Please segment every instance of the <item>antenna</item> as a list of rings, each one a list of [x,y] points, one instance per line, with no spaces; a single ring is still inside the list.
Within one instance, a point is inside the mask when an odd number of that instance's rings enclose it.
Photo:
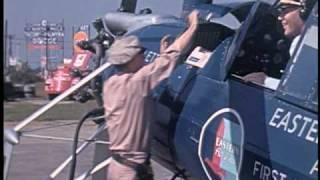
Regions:
[[[118,10],[118,11],[123,12],[135,13],[137,2],[137,0],[122,0],[120,7]]]

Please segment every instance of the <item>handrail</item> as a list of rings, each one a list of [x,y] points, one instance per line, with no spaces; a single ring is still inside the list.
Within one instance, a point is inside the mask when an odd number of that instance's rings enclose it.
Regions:
[[[81,175],[74,180],[84,180],[88,177],[91,176],[103,168],[110,164],[110,162],[112,158],[110,157],[106,159],[95,166],[89,170],[85,172]]]
[[[6,132],[8,138],[4,138],[4,144],[5,148],[4,155],[5,159],[4,164],[4,180],[8,179],[7,178],[10,165],[11,158],[13,150],[13,146],[19,144],[19,138],[21,135],[21,130],[30,123],[44,113],[61,101],[86,84],[106,69],[112,65],[108,62],[106,62],[98,68],[85,77],[76,84],[68,89],[48,103],[26,118],[21,122],[11,129],[8,129]],[[13,141],[10,141],[10,137]]]
[[[29,116],[13,128],[13,130],[17,132],[24,128],[27,125],[44,113],[47,111],[59,102],[70,95],[84,85],[94,78],[103,71],[111,65],[109,62],[107,62],[81,80],[76,84],[68,89],[64,92],[55,98],[50,102]]]
[[[49,179],[53,179],[62,172],[63,169],[67,167],[67,165],[71,162],[72,158],[72,155],[71,155],[63,162],[54,170],[53,171],[51,174],[50,172]],[[93,139],[106,128],[105,125],[103,125],[99,127],[88,139]],[[81,153],[91,142],[89,141],[85,142],[82,145],[77,148],[76,153],[77,155]]]

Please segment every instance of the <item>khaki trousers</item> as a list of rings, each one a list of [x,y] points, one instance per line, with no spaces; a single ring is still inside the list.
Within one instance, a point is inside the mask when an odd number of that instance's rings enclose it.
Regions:
[[[113,159],[112,159],[108,167],[107,176],[107,180],[135,180],[136,174],[136,172],[131,168],[126,166],[119,163]]]
[[[139,180],[139,177],[138,179],[137,175],[136,171],[131,168],[119,163],[113,159],[112,159],[108,167],[107,174],[107,180]],[[148,172],[152,174],[153,174],[151,165],[149,170],[148,168]],[[153,180],[153,178],[148,178],[148,180]]]

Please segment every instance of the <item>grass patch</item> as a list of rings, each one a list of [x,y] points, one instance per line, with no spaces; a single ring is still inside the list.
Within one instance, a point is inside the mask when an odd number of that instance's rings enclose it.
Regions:
[[[76,102],[64,104],[65,103],[58,104],[52,108],[36,119],[37,120],[77,120],[79,119],[86,113],[90,110],[97,106],[95,101],[89,101],[83,104]],[[20,121],[31,115],[34,112],[40,108],[45,105],[39,105],[28,102],[21,101],[19,102],[14,102],[4,103],[4,121]]]

